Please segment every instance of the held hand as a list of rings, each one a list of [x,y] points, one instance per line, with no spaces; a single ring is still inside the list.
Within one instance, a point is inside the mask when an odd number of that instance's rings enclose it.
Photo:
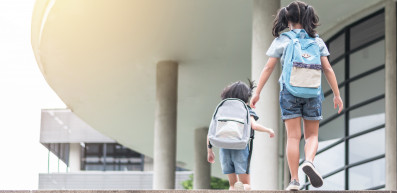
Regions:
[[[272,138],[276,135],[275,134],[273,129],[269,129],[269,134],[270,138]]]
[[[333,103],[334,101],[334,108],[335,110],[338,106],[339,107],[338,112],[339,115],[343,109],[343,102],[340,96],[334,96]]]
[[[250,101],[250,107],[253,108],[257,108],[255,106],[257,102],[258,102],[260,97],[258,97],[260,96],[255,93],[252,97]]]
[[[215,163],[215,156],[212,150],[210,149],[208,150],[207,151],[207,161],[210,163]]]

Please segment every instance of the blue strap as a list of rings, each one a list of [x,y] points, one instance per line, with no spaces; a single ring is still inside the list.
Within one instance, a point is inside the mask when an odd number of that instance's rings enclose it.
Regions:
[[[292,31],[285,32],[280,35],[285,35],[286,36],[292,40],[297,38],[297,34],[291,30]]]

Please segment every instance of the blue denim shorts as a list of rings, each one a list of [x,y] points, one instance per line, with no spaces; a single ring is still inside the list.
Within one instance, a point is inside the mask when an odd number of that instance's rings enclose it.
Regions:
[[[313,98],[303,98],[297,97],[293,95],[283,86],[283,88],[280,92],[279,100],[280,102],[281,116],[283,120],[290,119],[298,117],[301,117],[306,120],[319,120],[323,119],[321,111],[322,107],[322,96],[320,96]]]
[[[226,149],[220,148],[219,154],[221,166],[222,168],[223,174],[230,174],[234,173],[239,174],[246,174],[247,172],[249,150],[247,145],[246,149],[237,150],[233,149]]]

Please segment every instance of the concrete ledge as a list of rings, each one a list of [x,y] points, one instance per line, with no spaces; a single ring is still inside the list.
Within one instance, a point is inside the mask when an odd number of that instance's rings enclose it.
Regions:
[[[259,191],[261,190],[247,191],[240,191],[218,190],[16,190],[18,191],[10,190],[0,190],[0,193],[10,193],[8,192],[15,193],[70,193],[213,193],[242,192],[265,193],[291,193],[291,191],[273,190]],[[324,193],[397,193],[397,191],[374,190],[369,191],[367,190],[353,190],[345,191],[341,190],[343,191],[302,191],[300,192],[309,193],[319,193],[317,192]],[[296,191],[299,192],[301,191]]]

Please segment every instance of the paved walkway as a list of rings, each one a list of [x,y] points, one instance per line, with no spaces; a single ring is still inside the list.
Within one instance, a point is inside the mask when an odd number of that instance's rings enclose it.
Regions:
[[[0,193],[36,193],[230,193],[244,192],[255,193],[291,193],[291,191],[261,191],[257,190],[253,191],[239,191],[217,190],[21,190],[17,191],[7,190],[1,190]],[[397,191],[379,191],[381,190],[365,191],[352,190],[348,191],[297,191],[295,192],[314,193],[368,193],[397,193]]]

